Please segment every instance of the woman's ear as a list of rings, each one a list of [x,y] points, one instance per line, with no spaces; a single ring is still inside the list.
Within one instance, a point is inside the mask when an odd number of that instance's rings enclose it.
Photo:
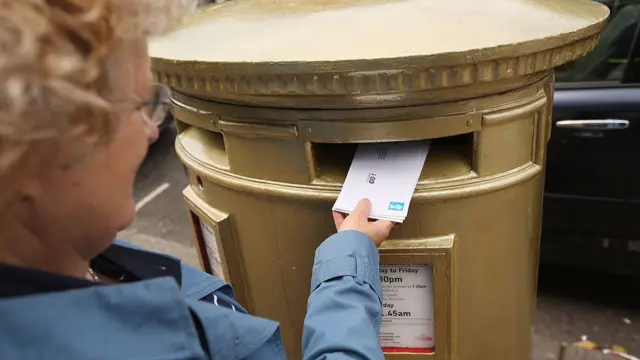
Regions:
[[[12,194],[11,199],[20,203],[31,202],[40,197],[46,190],[46,182],[51,179],[54,171],[64,165],[62,164],[58,145],[54,144],[58,141],[40,141],[29,144],[29,148],[21,160],[9,169],[8,173],[4,176],[0,176],[0,188],[9,190]],[[4,178],[10,179],[12,184],[4,184],[2,180]]]

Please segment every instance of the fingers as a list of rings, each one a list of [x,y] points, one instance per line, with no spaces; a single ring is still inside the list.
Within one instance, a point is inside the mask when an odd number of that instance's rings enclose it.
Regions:
[[[367,220],[371,211],[371,203],[369,199],[363,199],[358,202],[358,203],[353,211],[351,215],[355,218],[361,220]]]
[[[345,215],[339,212],[335,211],[332,212],[332,213],[335,226],[337,231],[339,231],[345,219]]]
[[[380,232],[386,235],[385,237],[389,235],[391,231],[394,226],[394,223],[390,221],[386,220],[379,220],[372,224],[380,231]]]

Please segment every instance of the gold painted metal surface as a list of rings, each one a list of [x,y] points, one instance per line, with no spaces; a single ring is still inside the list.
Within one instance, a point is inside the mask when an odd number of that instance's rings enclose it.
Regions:
[[[474,100],[426,106],[421,111],[456,120],[463,112],[472,120],[480,119],[482,124],[477,131],[435,139],[412,201],[410,213],[404,224],[395,229],[392,239],[381,252],[383,263],[393,262],[392,252],[411,253],[410,240],[455,235],[456,251],[449,256],[455,265],[447,279],[451,292],[436,291],[436,302],[451,312],[450,320],[436,322],[436,333],[447,333],[446,343],[436,341],[436,355],[416,355],[440,360],[461,359],[525,359],[530,350],[530,326],[534,307],[544,158],[539,156],[538,145],[548,140],[550,75],[519,91]],[[287,350],[292,359],[300,358],[300,341],[314,251],[321,241],[334,231],[330,211],[344,180],[355,146],[349,143],[317,143],[298,138],[291,139],[267,135],[256,137],[253,130],[223,132],[213,120],[212,131],[199,126],[203,119],[176,112],[177,119],[186,128],[178,137],[176,144],[178,154],[189,170],[190,194],[232,218],[233,240],[222,240],[236,244],[234,252],[224,246],[225,258],[237,259],[240,265],[228,270],[230,278],[240,288],[244,304],[255,314],[280,321]],[[402,259],[434,263],[416,252]],[[379,127],[393,129],[397,122],[378,120]],[[389,354],[388,359],[403,358],[407,354]],[[206,134],[221,131],[222,136],[206,138]],[[492,142],[505,143],[510,147],[508,151]],[[444,316],[439,305],[436,319]],[[215,103],[203,110],[214,111]]]
[[[499,0],[487,1],[465,0],[381,0],[369,1],[328,0],[317,2],[298,0],[238,0],[209,8],[196,15],[188,25],[170,36],[153,41],[150,47],[156,78],[186,94],[214,100],[282,107],[286,106],[336,108],[399,106],[435,101],[432,92],[437,89],[461,87],[480,82],[511,81],[516,78],[540,72],[576,59],[594,48],[608,15],[608,9],[603,5],[584,0]]]
[[[594,47],[609,13],[604,6],[582,0],[498,0],[491,2],[467,0],[320,0],[237,0],[203,10],[179,33],[154,41],[151,48],[155,78],[175,89],[173,111],[178,123],[177,153],[187,168],[190,184],[183,194],[193,219],[204,268],[208,263],[197,221],[201,219],[216,230],[225,270],[243,304],[252,313],[279,321],[289,358],[300,359],[302,328],[315,249],[334,230],[330,211],[347,174],[357,143],[434,139],[415,192],[408,217],[381,249],[382,264],[430,264],[434,266],[436,350],[434,354],[387,354],[387,359],[482,360],[529,360],[531,347],[530,329],[535,303],[546,146],[551,133],[553,67],[583,55]]]
[[[241,0],[213,7],[199,14],[189,22],[187,27],[159,41],[156,56],[180,61],[227,62],[235,63],[249,61],[256,63],[339,61],[366,59],[383,59],[471,52],[475,57],[470,62],[476,62],[509,54],[513,56],[554,47],[569,42],[557,36],[579,32],[576,37],[585,37],[595,34],[594,28],[608,15],[603,6],[582,0],[497,0],[479,3],[474,0],[426,1],[418,0],[330,0],[310,2],[303,0]],[[523,44],[515,48],[500,50],[499,46]]]

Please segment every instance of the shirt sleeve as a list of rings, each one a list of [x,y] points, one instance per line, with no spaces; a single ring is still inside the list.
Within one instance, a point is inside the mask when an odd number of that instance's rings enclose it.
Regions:
[[[303,333],[303,360],[384,359],[378,338],[381,324],[382,308],[382,295],[379,277],[379,253],[372,241],[365,234],[355,231],[344,231],[336,234],[327,239],[317,250],[313,270],[311,289]]]

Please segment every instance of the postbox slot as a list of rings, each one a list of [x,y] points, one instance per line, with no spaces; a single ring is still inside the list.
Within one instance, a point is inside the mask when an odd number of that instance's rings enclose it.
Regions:
[[[223,134],[220,132],[211,131],[209,137],[210,135],[211,146],[212,150],[213,150],[219,153],[227,155],[226,154],[226,146]]]
[[[178,139],[181,146],[186,149],[191,153],[197,152],[199,157],[202,156],[209,163],[220,168],[229,169],[229,163],[224,135],[221,132],[208,130],[192,126],[188,126],[179,135]]]
[[[472,168],[474,143],[474,133],[469,133],[454,136],[432,139],[430,151],[419,179],[421,183],[425,182],[446,181],[466,177],[473,174]],[[313,165],[313,181],[321,183],[343,183],[349,169],[358,144],[352,143],[339,144],[329,143],[311,143],[311,161]]]

